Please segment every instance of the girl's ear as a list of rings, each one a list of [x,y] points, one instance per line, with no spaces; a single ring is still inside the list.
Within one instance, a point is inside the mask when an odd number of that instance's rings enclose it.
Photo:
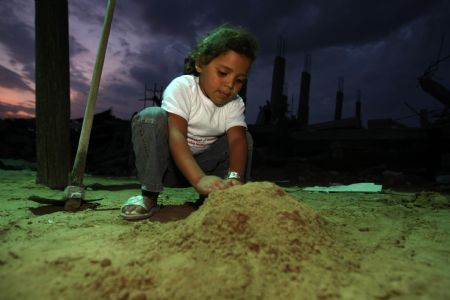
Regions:
[[[195,64],[195,68],[198,73],[201,73],[202,69],[201,65],[202,65],[199,59],[196,59]]]

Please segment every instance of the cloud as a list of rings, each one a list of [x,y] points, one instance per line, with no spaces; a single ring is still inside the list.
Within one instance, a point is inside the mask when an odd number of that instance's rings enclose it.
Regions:
[[[73,36],[70,36],[69,39],[69,49],[70,57],[75,57],[78,55],[83,54],[89,52],[89,50],[80,42]]]
[[[22,78],[19,74],[1,65],[0,66],[0,86],[7,88],[23,90],[34,92],[34,90],[29,87]]]
[[[287,40],[290,51],[307,51],[323,47],[354,45],[359,45],[376,41],[393,32],[412,21],[428,13],[443,1],[416,1],[412,2],[407,0],[395,1],[360,1],[356,0],[334,1],[250,1],[231,0],[212,3],[208,1],[134,1],[141,6],[139,20],[145,22],[152,34],[169,35],[188,44],[192,44],[196,37],[213,27],[224,22],[229,22],[242,25],[250,29],[258,37],[263,53],[275,51],[277,38],[281,36]]]
[[[79,0],[75,1],[68,1],[69,7],[68,6],[70,16],[75,18],[84,24],[88,24],[89,25],[94,24],[103,23],[104,16],[104,12],[106,5],[106,1],[97,1],[93,2],[88,0]]]
[[[0,117],[1,119],[10,118],[28,118],[33,117],[35,113],[34,102],[35,101],[22,101],[16,104],[12,104],[4,102],[0,99]]]
[[[18,8],[14,5],[24,5],[24,3],[16,3],[7,1],[0,6],[0,15],[2,16],[0,19],[0,43],[7,53],[10,59],[9,64],[20,64],[24,67],[22,69],[30,79],[34,79],[34,28],[25,21],[18,18]]]
[[[296,32],[298,37],[292,45],[293,50],[315,49],[318,48],[336,46],[357,46],[375,42],[380,40],[420,17],[426,15],[435,6],[437,1],[415,1],[413,2],[405,0],[397,1],[365,1],[347,0],[345,1],[319,1],[315,9],[316,10],[314,21],[301,28],[293,30],[286,29],[289,36],[294,37]]]

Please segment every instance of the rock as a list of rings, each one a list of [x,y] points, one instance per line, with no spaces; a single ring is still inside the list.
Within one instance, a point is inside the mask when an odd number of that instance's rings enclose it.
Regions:
[[[107,258],[104,259],[100,261],[100,266],[102,267],[106,267],[111,265],[111,260]]]

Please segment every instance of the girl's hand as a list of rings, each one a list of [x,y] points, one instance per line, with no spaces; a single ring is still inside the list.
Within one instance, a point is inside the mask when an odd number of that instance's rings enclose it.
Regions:
[[[242,182],[236,179],[225,179],[225,181],[229,183],[230,186],[240,185],[244,184]]]
[[[237,181],[235,180],[225,180],[217,176],[208,175],[204,175],[198,182],[194,187],[200,195],[207,195],[214,190],[226,189],[227,188],[231,186],[236,185],[231,181]]]

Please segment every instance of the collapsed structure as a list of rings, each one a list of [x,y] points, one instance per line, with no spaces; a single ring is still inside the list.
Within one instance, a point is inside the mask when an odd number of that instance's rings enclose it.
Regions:
[[[286,65],[286,61],[283,55],[285,45],[281,40],[278,53],[274,60],[273,75],[271,97],[261,108],[255,125],[249,125],[249,130],[253,134],[256,146],[268,148],[274,153],[285,156],[300,157],[311,160],[318,158],[330,168],[336,167],[337,159],[348,162],[352,160],[352,165],[357,167],[383,164],[407,167],[413,162],[419,168],[424,168],[429,175],[450,174],[450,115],[447,110],[450,106],[450,91],[444,86],[432,78],[438,64],[450,56],[445,57],[430,65],[426,71],[419,79],[420,87],[433,97],[445,105],[444,114],[435,122],[431,122],[428,118],[428,113],[425,109],[416,113],[420,119],[421,128],[411,128],[393,119],[375,119],[367,121],[367,128],[362,125],[362,92],[357,89],[354,113],[351,117],[343,118],[344,90],[344,78],[339,76],[337,89],[334,116],[334,120],[315,124],[311,124],[309,119],[310,111],[311,57],[308,53],[305,57],[304,69],[301,74],[299,98],[297,116],[288,117],[288,108],[287,97],[283,92]]]

